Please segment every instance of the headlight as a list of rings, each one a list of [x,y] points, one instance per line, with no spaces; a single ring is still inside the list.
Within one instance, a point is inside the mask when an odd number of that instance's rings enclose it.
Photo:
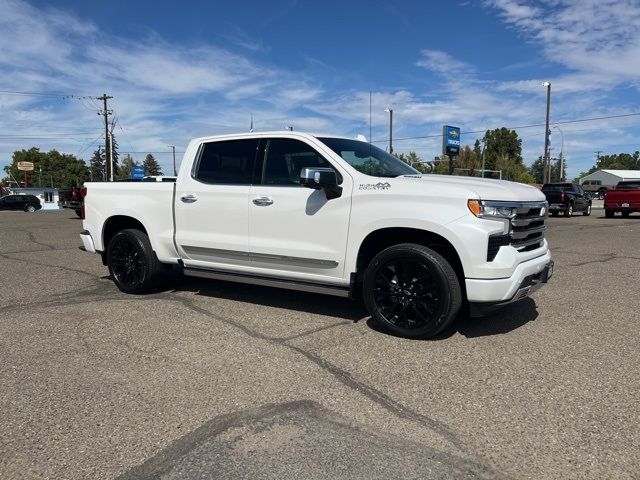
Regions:
[[[504,202],[492,201],[483,201],[473,199],[475,200],[468,200],[468,209],[477,217],[491,219],[511,219],[515,217],[517,212],[518,207],[516,206],[505,205]]]

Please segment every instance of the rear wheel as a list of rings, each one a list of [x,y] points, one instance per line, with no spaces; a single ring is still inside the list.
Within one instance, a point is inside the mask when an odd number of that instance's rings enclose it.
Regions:
[[[107,265],[117,287],[125,293],[136,294],[146,293],[156,285],[156,275],[159,265],[151,246],[148,236],[139,230],[127,229],[119,232],[111,239],[107,251]]]
[[[28,205],[25,207],[25,211],[31,213],[35,212],[36,211],[36,207],[33,205]]]
[[[606,218],[613,218],[615,214],[615,211],[611,210],[605,210],[605,214]]]
[[[588,205],[586,209],[583,213],[584,216],[589,216],[591,213],[591,207],[592,209],[591,205]]]
[[[409,338],[425,338],[434,336],[451,324],[460,309],[462,301],[462,292],[457,276],[450,264],[438,253],[424,246],[415,244],[401,244],[388,248],[380,253],[371,261],[364,275],[363,294],[365,305],[375,322],[394,333]]]
[[[573,204],[569,204],[566,208],[564,212],[564,216],[567,217],[571,217],[573,213]]]

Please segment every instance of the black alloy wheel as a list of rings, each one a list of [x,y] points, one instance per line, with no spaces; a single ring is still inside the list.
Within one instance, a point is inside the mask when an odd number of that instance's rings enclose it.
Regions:
[[[125,293],[145,293],[155,285],[155,273],[157,269],[157,261],[153,252],[147,235],[138,230],[129,229],[118,232],[110,241],[107,253],[107,261],[110,273],[117,287]]]
[[[591,212],[592,207],[590,203],[587,207],[587,208],[583,213],[584,216],[588,216],[592,213]]]
[[[450,264],[438,253],[424,246],[412,244],[402,244],[386,249],[373,259],[365,274],[363,287],[365,303],[374,320],[394,333],[409,338],[424,338],[436,335],[452,322],[460,308],[462,295],[458,279]]]

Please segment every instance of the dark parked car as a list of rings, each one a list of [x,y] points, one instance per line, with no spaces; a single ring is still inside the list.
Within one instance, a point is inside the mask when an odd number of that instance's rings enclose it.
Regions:
[[[547,184],[543,185],[542,190],[546,197],[549,204],[549,211],[551,215],[556,216],[560,212],[569,218],[575,212],[582,212],[585,216],[590,215],[591,211],[592,201],[591,195],[583,190],[581,186],[571,183],[555,183],[553,184]]]
[[[8,195],[0,198],[0,210],[20,210],[28,212],[34,212],[42,208],[39,198],[33,195]]]

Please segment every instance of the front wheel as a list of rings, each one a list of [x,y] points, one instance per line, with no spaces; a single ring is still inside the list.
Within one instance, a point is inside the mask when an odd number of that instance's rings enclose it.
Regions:
[[[117,287],[125,293],[136,294],[146,293],[156,285],[156,274],[159,264],[152,249],[148,236],[139,230],[127,229],[119,232],[110,240],[107,252],[107,264],[111,275]]]
[[[588,205],[586,209],[583,213],[584,216],[589,216],[591,213],[591,207],[592,209],[591,205]]]
[[[398,335],[409,338],[426,338],[434,336],[451,324],[461,307],[462,295],[460,284],[456,274],[446,259],[436,252],[424,246],[415,244],[400,244],[388,248],[377,255],[371,262],[365,272],[363,284],[363,295],[365,304],[374,321],[385,328]]]
[[[36,211],[36,207],[33,205],[27,205],[25,209],[26,212],[32,213]]]
[[[564,212],[564,216],[567,217],[571,217],[573,213],[573,205],[571,204],[569,204],[566,208]]]

